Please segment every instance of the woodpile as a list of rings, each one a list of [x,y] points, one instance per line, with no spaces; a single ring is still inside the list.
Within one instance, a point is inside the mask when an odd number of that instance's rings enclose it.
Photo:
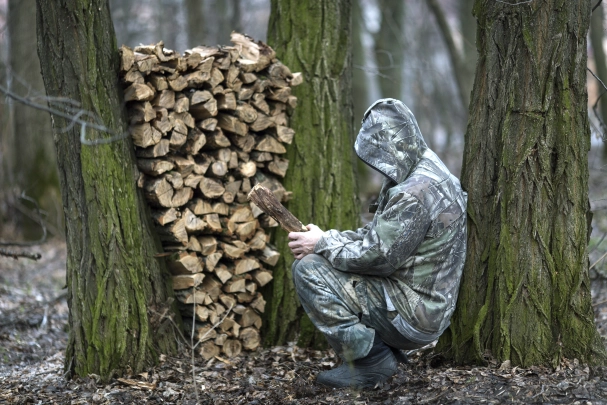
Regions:
[[[272,268],[280,256],[269,243],[267,228],[277,226],[277,222],[246,199],[253,186],[260,184],[269,189],[279,201],[287,201],[291,195],[283,187],[280,180],[286,173],[288,162],[283,156],[295,133],[288,125],[288,111],[296,107],[297,101],[290,88],[301,83],[303,77],[277,61],[271,48],[244,35],[232,33],[233,46],[196,47],[181,54],[164,48],[163,42],[151,46],[121,47],[121,74],[131,133],[140,174],[137,184],[143,191],[151,209],[152,217],[162,242],[176,295],[190,334],[193,319],[200,354],[206,359],[219,355],[234,356],[244,350],[255,350],[260,344],[261,315],[265,308],[265,301],[258,289],[272,280]]]

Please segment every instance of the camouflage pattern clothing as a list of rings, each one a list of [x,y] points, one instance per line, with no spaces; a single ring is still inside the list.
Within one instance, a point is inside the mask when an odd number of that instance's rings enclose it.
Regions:
[[[447,327],[455,306],[466,252],[466,211],[467,194],[462,191],[459,182],[425,143],[413,114],[402,102],[392,99],[382,99],[373,104],[366,112],[355,145],[358,157],[385,176],[372,223],[355,231],[327,230],[316,244],[313,255],[309,255],[293,264],[294,280],[302,304],[317,328],[326,335],[332,346],[347,360],[362,358],[369,352],[376,331],[389,346],[405,349],[420,347],[437,339]]]

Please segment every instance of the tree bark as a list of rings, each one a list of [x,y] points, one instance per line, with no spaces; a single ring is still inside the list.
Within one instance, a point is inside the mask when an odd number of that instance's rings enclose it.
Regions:
[[[402,73],[405,49],[404,42],[404,37],[402,31],[405,9],[405,2],[401,0],[379,0],[378,5],[381,12],[381,22],[380,29],[375,36],[375,45],[374,50],[379,73],[378,81],[380,88],[382,98],[390,98],[401,99],[402,93]]]
[[[603,42],[605,34],[604,21],[604,14],[603,3],[593,12],[591,19],[590,38],[596,69],[596,75],[600,78],[603,83],[607,84],[607,61],[603,46]],[[604,141],[607,137],[607,94],[603,94],[599,102],[598,114],[603,124],[600,129],[601,129]],[[604,142],[603,149],[603,158],[607,161],[607,142]],[[599,83],[598,87],[599,91],[598,94],[607,93],[607,89],[603,88]]]
[[[132,142],[129,138],[109,143],[90,146],[79,143],[80,126],[64,131],[71,121],[54,115],[53,124],[66,222],[68,254],[67,263],[67,279],[70,333],[65,364],[68,375],[98,374],[105,382],[114,376],[138,373],[156,362],[159,354],[174,351],[176,342],[169,321],[172,292],[170,277],[164,266],[153,256],[160,250],[143,197],[136,187],[136,176]],[[78,102],[81,109],[95,113],[103,124],[115,133],[121,134],[127,131],[126,119],[118,77],[119,59],[107,0],[38,0],[37,7],[38,49],[47,96],[62,97]],[[87,139],[108,138],[112,135],[88,128],[86,132]]]
[[[12,102],[13,124],[7,135],[12,138],[4,152],[4,157],[7,161],[8,178],[12,180],[12,184],[17,190],[36,200],[41,209],[47,212],[46,221],[54,225],[51,229],[55,229],[62,221],[61,214],[61,201],[56,162],[56,154],[54,148],[49,115],[45,112],[17,102]],[[10,47],[11,90],[17,94],[31,98],[44,94],[44,86],[40,72],[39,58],[31,54],[36,47],[35,13],[31,12],[35,5],[35,0],[9,0],[9,10],[8,27]],[[19,228],[27,239],[37,239],[43,234],[39,224],[19,214]]]
[[[301,71],[304,77],[304,83],[292,90],[298,98],[298,105],[291,116],[291,126],[296,132],[293,144],[288,148],[287,154],[290,164],[284,184],[287,189],[293,191],[293,198],[286,207],[304,223],[314,223],[323,229],[351,229],[357,226],[359,213],[355,173],[354,134],[352,118],[351,81],[351,0],[307,2],[292,0],[273,0],[269,26],[269,43],[275,49],[278,58],[294,72]],[[283,344],[294,336],[301,325],[300,344],[309,345],[318,336],[307,317],[302,318],[303,310],[298,302],[292,281],[290,268],[294,258],[288,249],[286,233],[278,230],[275,241],[282,255],[274,271],[274,279],[268,299],[264,338],[266,344]]]
[[[507,360],[518,366],[558,365],[563,357],[593,364],[605,362],[605,350],[596,329],[591,302],[587,247],[591,214],[589,210],[587,154],[590,146],[586,83],[586,36],[590,21],[590,1],[551,0],[514,5],[488,0],[476,0],[475,11],[478,21],[478,40],[479,56],[466,136],[462,184],[469,194],[467,258],[456,310],[450,328],[441,338],[439,347],[458,363],[481,362],[489,356],[501,362]]]

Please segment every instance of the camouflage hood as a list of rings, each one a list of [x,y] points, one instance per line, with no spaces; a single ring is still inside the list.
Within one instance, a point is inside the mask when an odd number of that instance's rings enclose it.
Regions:
[[[398,184],[404,181],[428,148],[419,129],[416,119],[408,107],[398,100],[388,98],[378,100],[365,112],[362,122],[362,126],[355,143],[355,150],[360,159]]]

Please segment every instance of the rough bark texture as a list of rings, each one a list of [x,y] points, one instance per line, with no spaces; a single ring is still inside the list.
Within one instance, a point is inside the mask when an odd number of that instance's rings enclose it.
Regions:
[[[87,146],[79,143],[80,127],[61,132],[70,122],[54,115],[53,122],[66,224],[68,253],[67,276],[70,334],[66,357],[66,369],[70,375],[84,376],[94,373],[106,380],[116,375],[137,373],[156,361],[159,354],[173,351],[175,339],[168,322],[156,314],[170,314],[171,283],[165,268],[154,256],[160,247],[151,231],[150,216],[146,211],[142,196],[136,189],[133,149],[130,138],[103,145]],[[123,133],[127,130],[118,78],[118,54],[107,0],[75,0],[47,1],[37,1],[38,51],[48,96],[69,98],[80,103],[82,109],[94,112],[105,125],[117,133]],[[88,129],[86,134],[88,139],[106,138],[111,135]]]
[[[294,140],[287,153],[290,165],[284,184],[287,190],[293,191],[293,198],[286,207],[304,223],[314,223],[323,229],[353,229],[358,223],[357,187],[355,177],[355,155],[353,149],[355,135],[352,122],[351,77],[351,0],[304,2],[296,0],[273,0],[269,26],[268,42],[275,50],[279,59],[293,71],[302,71],[305,82],[292,91],[298,98],[298,106],[291,118],[291,126],[297,131]],[[273,292],[269,295],[265,335],[265,344],[280,344],[294,337],[297,327],[301,325],[300,344],[310,344],[314,339],[314,330],[297,301],[290,270],[293,258],[288,248],[286,234],[280,230],[276,236],[277,246],[283,254],[274,271]]]
[[[605,34],[604,21],[604,14],[603,3],[593,12],[591,20],[590,37],[594,58],[596,69],[595,74],[607,85],[607,61],[603,46],[603,42]],[[600,100],[597,112],[605,125],[600,129],[604,132],[607,132],[607,94],[603,94]],[[603,148],[603,156],[606,161],[607,159],[607,144],[605,144]],[[599,94],[607,91],[599,84],[598,86]],[[603,133],[604,139],[607,139],[607,134]]]
[[[591,213],[589,209],[587,153],[590,146],[586,84],[586,37],[590,20],[590,1],[544,0],[514,6],[491,0],[477,0],[474,11],[479,23],[478,40],[479,56],[467,130],[462,182],[469,194],[468,215],[468,253],[457,308],[449,331],[444,334],[439,346],[458,362],[481,362],[488,356],[523,367],[540,364],[558,365],[561,358],[576,358],[589,363],[604,362],[605,353],[594,323],[589,283],[587,246]]]
[[[17,102],[12,102],[13,124],[11,129],[7,134],[11,139],[4,151],[4,156],[7,160],[8,177],[12,182],[18,194],[22,192],[37,201],[41,209],[48,213],[46,220],[56,227],[61,221],[61,203],[55,153],[51,131],[51,123],[48,113]],[[12,74],[11,87],[16,94],[33,99],[37,96],[44,95],[44,88],[38,58],[33,53],[36,48],[36,16],[32,11],[35,7],[35,0],[9,0],[8,26],[10,45],[10,65]],[[36,239],[42,235],[40,227],[37,223],[19,215],[19,227],[27,238]]]
[[[401,0],[379,0],[378,5],[381,12],[381,24],[380,29],[375,36],[375,44],[374,51],[379,72],[378,81],[382,98],[391,98],[400,99],[402,95],[402,74],[404,55],[405,50],[404,37],[402,31],[405,9],[405,2]]]

